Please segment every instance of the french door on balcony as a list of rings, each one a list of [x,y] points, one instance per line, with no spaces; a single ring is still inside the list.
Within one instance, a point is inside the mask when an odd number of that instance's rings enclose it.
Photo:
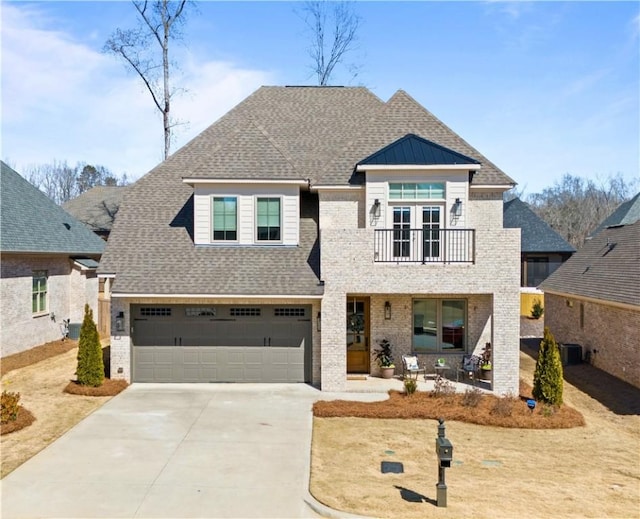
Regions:
[[[421,259],[431,261],[441,257],[441,235],[440,230],[442,222],[441,215],[441,206],[394,206],[392,211],[393,225],[393,258],[415,261]]]

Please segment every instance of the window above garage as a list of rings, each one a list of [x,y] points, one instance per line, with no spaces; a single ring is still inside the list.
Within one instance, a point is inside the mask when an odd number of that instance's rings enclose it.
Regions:
[[[195,179],[186,178],[182,180],[194,187],[194,244],[199,245],[252,245],[256,246],[273,245],[280,246],[284,245],[295,246],[299,244],[300,205],[300,188],[307,185],[306,181],[293,180],[287,181],[245,180]]]

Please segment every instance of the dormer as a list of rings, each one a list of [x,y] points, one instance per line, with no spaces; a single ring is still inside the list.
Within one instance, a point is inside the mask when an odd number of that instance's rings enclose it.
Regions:
[[[412,228],[421,228],[426,225],[448,228],[454,227],[463,228],[467,225],[465,208],[469,199],[469,180],[473,173],[481,169],[481,164],[476,160],[444,147],[414,134],[407,134],[358,163],[355,171],[366,173],[366,205],[369,210],[368,226],[380,228],[395,228],[398,224]]]
[[[300,211],[300,189],[308,185],[307,180],[270,180],[248,179],[193,178],[185,177],[183,182],[192,186],[194,190],[194,244],[198,246],[295,246],[299,245]]]

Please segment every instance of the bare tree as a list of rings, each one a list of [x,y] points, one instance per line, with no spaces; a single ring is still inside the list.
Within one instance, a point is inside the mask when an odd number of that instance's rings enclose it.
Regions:
[[[632,197],[637,186],[637,181],[628,182],[619,174],[597,182],[566,174],[550,188],[546,188],[540,193],[529,195],[526,200],[537,214],[576,248],[580,248],[586,239],[606,217],[610,215],[621,203]]]
[[[317,0],[306,2],[303,9],[304,19],[312,35],[312,42],[309,53],[313,61],[314,72],[317,77],[318,85],[325,86],[329,84],[333,71],[338,64],[343,63],[344,57],[348,52],[354,50],[354,46],[357,39],[357,32],[362,19],[353,11],[353,2],[345,1],[337,1]],[[350,68],[355,71],[358,67],[351,64]]]
[[[172,63],[169,58],[170,41],[181,37],[183,22],[185,21],[187,0],[173,1],[168,0],[144,1],[132,0],[139,18],[139,26],[135,29],[122,30],[118,28],[106,42],[103,51],[120,57],[129,65],[142,80],[156,107],[162,115],[164,134],[164,158],[169,157],[171,142],[171,130],[174,124],[170,116],[171,100],[176,91],[170,87],[170,79]]]

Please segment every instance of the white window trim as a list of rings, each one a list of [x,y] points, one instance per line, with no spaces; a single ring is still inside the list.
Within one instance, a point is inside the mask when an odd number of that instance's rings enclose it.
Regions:
[[[284,229],[283,224],[284,202],[284,196],[281,194],[275,194],[271,195],[254,195],[254,217],[253,221],[254,243],[257,245],[280,245],[284,243]],[[280,240],[258,240],[258,201],[261,199],[279,199],[280,203],[279,225],[280,231]]]
[[[32,317],[39,317],[49,315],[49,294],[50,288],[49,279],[49,275],[47,270],[33,270],[31,278],[31,303]],[[45,309],[43,310],[33,311],[33,295],[34,297],[33,281],[35,277],[39,278],[44,277],[46,281],[45,302]],[[36,273],[42,273],[42,275],[36,276]]]
[[[240,232],[239,225],[239,196],[232,194],[211,194],[210,207],[211,214],[210,218],[211,222],[210,237],[210,242],[213,244],[235,244],[239,243]],[[214,239],[214,226],[215,228],[214,219],[215,213],[214,208],[214,204],[215,198],[234,198],[236,203],[236,240],[218,240]]]

